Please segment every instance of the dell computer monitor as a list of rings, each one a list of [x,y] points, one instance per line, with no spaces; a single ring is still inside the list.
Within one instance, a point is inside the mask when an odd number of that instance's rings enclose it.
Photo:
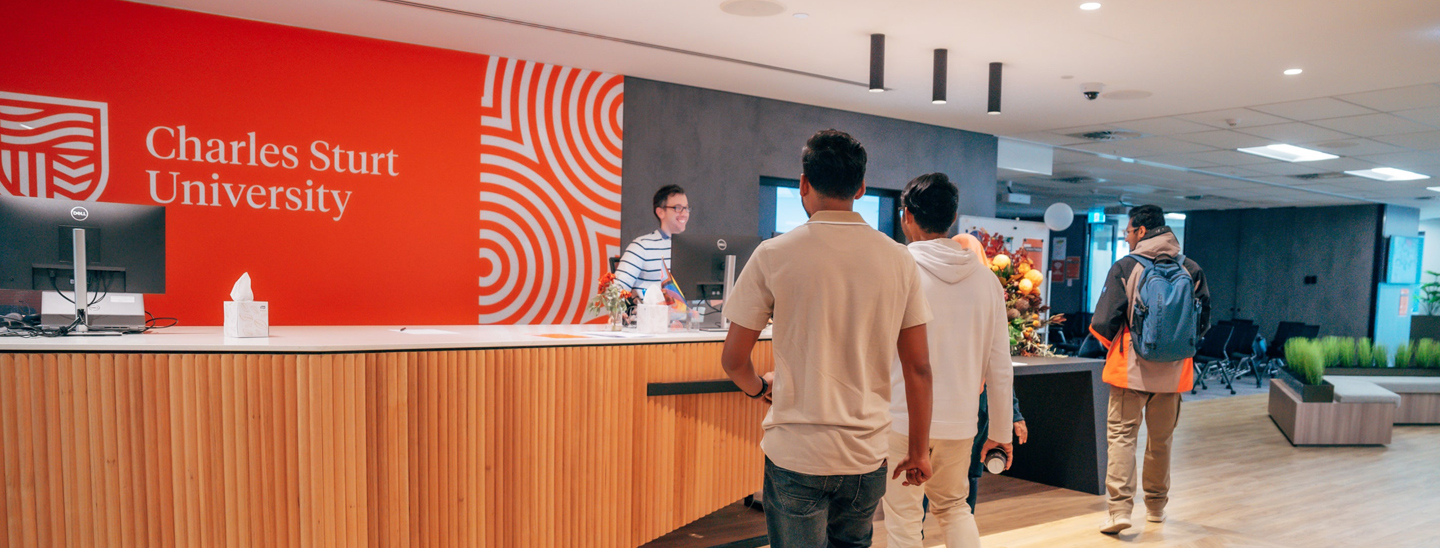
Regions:
[[[714,293],[724,282],[725,257],[732,254],[736,257],[734,274],[737,281],[746,262],[762,240],[756,235],[741,235],[735,234],[719,235],[689,234],[673,234],[671,241],[671,273],[687,300],[723,298]]]
[[[74,228],[85,229],[85,258],[88,289],[92,292],[159,294],[165,293],[165,207],[8,196],[0,195],[0,263],[0,289],[46,291],[74,291]]]

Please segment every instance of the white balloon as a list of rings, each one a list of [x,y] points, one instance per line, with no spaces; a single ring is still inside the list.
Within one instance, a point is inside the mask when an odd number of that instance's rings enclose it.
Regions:
[[[1060,201],[1049,206],[1046,210],[1044,216],[1044,221],[1048,228],[1054,231],[1062,231],[1067,229],[1074,221],[1074,210],[1067,204]]]

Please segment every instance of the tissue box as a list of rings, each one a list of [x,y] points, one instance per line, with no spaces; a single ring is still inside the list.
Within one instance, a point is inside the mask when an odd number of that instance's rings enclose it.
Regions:
[[[226,337],[244,338],[261,337],[268,337],[268,302],[258,301],[225,301],[224,306],[224,332]]]
[[[637,332],[647,334],[663,334],[668,332],[670,307],[662,304],[639,304],[637,308]]]

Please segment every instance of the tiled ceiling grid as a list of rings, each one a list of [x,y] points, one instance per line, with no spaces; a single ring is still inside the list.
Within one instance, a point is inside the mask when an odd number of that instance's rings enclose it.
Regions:
[[[1000,207],[1004,215],[1030,214],[1057,200],[1078,207],[1127,203],[1155,203],[1170,210],[1353,204],[1366,200],[1422,207],[1439,195],[1425,187],[1440,186],[1440,83],[1193,114],[1049,130],[1018,135],[1014,138],[1058,146],[1052,177],[1001,170],[1000,180],[1013,182],[1014,191],[1035,193],[1037,200],[1028,207],[1013,204]],[[1297,163],[1278,161],[1239,152],[1234,149],[1282,143],[1300,146],[1341,156],[1337,159]],[[1433,178],[1406,182],[1383,182],[1342,174],[1346,171],[1389,166],[1429,175]],[[1276,186],[1123,162],[1086,153],[1104,154],[1270,183]],[[1071,135],[1105,130],[1137,132],[1143,137],[1098,143]],[[1298,179],[1295,175],[1321,175],[1312,179]],[[1346,197],[1314,193],[1307,190],[1338,194]]]

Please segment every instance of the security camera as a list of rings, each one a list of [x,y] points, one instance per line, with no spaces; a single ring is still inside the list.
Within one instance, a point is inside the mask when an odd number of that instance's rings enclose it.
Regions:
[[[1087,100],[1096,100],[1099,96],[1104,87],[1104,83],[1093,82],[1085,83],[1081,85],[1083,95],[1085,96]]]

